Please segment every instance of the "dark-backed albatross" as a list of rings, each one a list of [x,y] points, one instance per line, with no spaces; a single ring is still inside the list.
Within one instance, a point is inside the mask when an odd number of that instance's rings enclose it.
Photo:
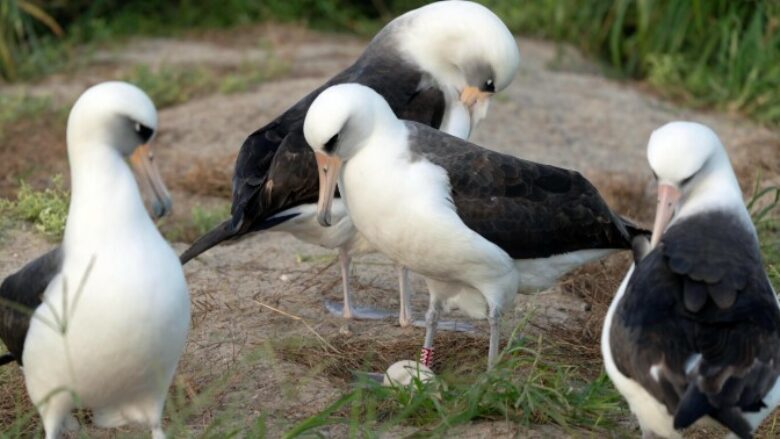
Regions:
[[[704,125],[687,122],[672,122],[654,131],[648,143],[648,160],[658,180],[658,205],[652,238],[652,249],[629,270],[609,308],[602,335],[602,349],[606,370],[616,387],[627,400],[642,429],[643,437],[682,438],[681,430],[704,418],[714,419],[740,438],[750,438],[765,417],[780,403],[780,307],[762,263],[756,231],[744,203],[741,191],[725,150],[715,133]]]
[[[370,88],[355,84],[341,84],[325,90],[311,105],[304,124],[304,135],[315,152],[320,174],[318,218],[323,225],[331,224],[330,211],[337,180],[355,227],[373,246],[396,262],[425,277],[430,295],[430,307],[426,316],[426,337],[421,357],[425,365],[431,364],[433,336],[443,302],[459,296],[458,305],[471,315],[484,317],[486,308],[491,330],[488,366],[492,365],[497,354],[499,333],[498,320],[503,306],[512,301],[518,290],[545,288],[570,269],[620,249],[630,248],[632,235],[639,232],[611,211],[593,186],[577,172],[523,160],[489,150],[421,124],[398,119],[384,99]]]
[[[171,200],[157,170],[148,144],[157,129],[157,114],[151,99],[137,87],[123,82],[104,82],[85,91],[73,106],[67,124],[67,144],[71,173],[72,193],[62,245],[35,260],[0,284],[0,337],[10,352],[0,357],[1,365],[16,360],[22,367],[28,392],[42,419],[47,439],[58,438],[62,429],[79,427],[71,412],[76,407],[92,408],[96,425],[113,428],[131,422],[148,425],[154,439],[164,439],[161,420],[166,395],[184,347],[189,326],[190,308],[187,287],[178,257],[158,231],[147,212],[132,172],[125,162],[127,157],[139,173],[140,184],[149,190],[154,199],[153,213],[160,217],[171,209]]]
[[[302,135],[303,120],[312,101],[328,86],[343,83],[358,83],[371,87],[384,97],[398,117],[419,122],[466,139],[487,112],[490,97],[507,86],[514,79],[519,63],[519,54],[514,37],[498,17],[482,5],[465,1],[440,1],[411,11],[395,19],[379,32],[354,64],[302,99],[280,116],[245,139],[236,162],[233,183],[232,218],[197,240],[181,257],[183,264],[221,242],[262,230],[286,231],[304,241],[329,248],[338,248],[344,291],[343,317],[350,318],[357,315],[351,304],[349,275],[350,255],[371,251],[371,247],[355,230],[340,199],[334,202],[332,216],[334,228],[323,228],[317,223],[315,214],[318,186],[317,172],[313,154]],[[399,274],[401,294],[399,320],[403,327],[412,322],[409,300],[410,290],[407,271],[402,268]],[[379,317],[383,314],[360,312],[360,317]]]

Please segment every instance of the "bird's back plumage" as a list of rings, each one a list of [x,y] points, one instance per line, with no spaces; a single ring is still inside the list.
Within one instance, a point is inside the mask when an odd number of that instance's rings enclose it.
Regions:
[[[744,413],[756,413],[765,408],[764,398],[772,391],[780,374],[780,308],[762,265],[757,240],[752,229],[745,226],[743,219],[727,212],[711,212],[682,219],[667,230],[658,246],[638,263],[615,312],[609,335],[614,362],[621,373],[639,384],[665,406],[674,419],[674,429],[686,428],[704,416],[714,418],[741,437],[749,437],[753,427]]]
[[[632,235],[648,233],[620,218],[608,207],[596,188],[578,172],[524,160],[487,149],[416,123],[407,123],[412,140],[410,148],[415,153],[446,170],[450,178],[451,192],[458,214],[467,226],[503,249],[514,259],[542,258],[584,249],[630,249]]]
[[[59,272],[62,266],[62,247],[57,247],[27,264],[22,269],[6,278],[0,286],[0,330],[0,337],[14,359],[20,364],[22,363],[22,353],[32,314],[37,307],[42,303],[42,296],[51,281]]]

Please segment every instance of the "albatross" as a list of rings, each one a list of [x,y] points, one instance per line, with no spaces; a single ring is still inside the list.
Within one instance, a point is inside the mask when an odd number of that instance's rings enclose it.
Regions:
[[[714,419],[740,438],[750,438],[762,421],[780,402],[780,307],[762,264],[757,235],[726,152],[716,134],[704,125],[688,122],[672,122],[654,131],[649,141],[647,153],[650,165],[658,180],[658,204],[649,253],[637,255],[639,260],[626,275],[609,309],[602,333],[602,350],[606,371],[638,420],[644,437],[682,438],[681,430],[704,418]]]
[[[262,230],[285,231],[306,242],[339,250],[344,299],[342,313],[345,318],[370,318],[383,316],[372,312],[356,313],[352,306],[349,273],[351,255],[373,251],[372,247],[357,233],[341,200],[337,196],[332,209],[333,228],[322,228],[316,220],[316,203],[318,192],[317,169],[313,154],[303,135],[303,121],[311,103],[327,87],[342,83],[359,83],[372,88],[382,95],[400,118],[413,120],[466,139],[486,115],[491,95],[507,87],[516,74],[519,64],[519,52],[512,34],[498,17],[482,5],[465,1],[440,1],[411,11],[393,20],[378,33],[355,63],[306,96],[281,115],[249,136],[245,141],[236,160],[233,187],[232,217],[201,237],[180,256],[183,264],[219,243]],[[408,272],[401,267],[399,274],[400,284],[400,325],[406,326],[412,323]]]
[[[165,398],[188,333],[190,312],[187,285],[177,256],[158,231],[147,212],[134,176],[125,161],[127,157],[138,172],[140,185],[151,193],[154,216],[161,217],[171,209],[170,197],[154,163],[149,144],[157,129],[157,113],[150,98],[135,86],[120,82],[105,82],[86,90],[72,107],[67,124],[67,146],[71,172],[72,192],[63,243],[4,280],[0,289],[0,337],[9,351],[0,358],[0,365],[16,361],[22,366],[27,391],[41,416],[47,439],[58,438],[63,429],[79,428],[71,412],[76,407],[92,408],[96,425],[113,428],[130,422],[148,425],[154,439],[164,439],[161,420]]]
[[[458,306],[472,316],[487,316],[490,325],[489,368],[494,363],[498,350],[500,312],[519,290],[533,290],[547,287],[569,270],[618,250],[630,248],[633,236],[644,233],[612,212],[592,185],[577,172],[523,160],[486,149],[416,122],[399,120],[385,100],[370,88],[355,84],[342,84],[327,89],[313,102],[304,122],[304,135],[315,152],[320,178],[318,219],[323,226],[331,223],[330,210],[337,181],[355,227],[373,246],[396,262],[423,276],[429,289],[430,303],[426,318],[426,336],[420,360],[428,367],[432,362],[434,333],[444,302],[456,297]]]

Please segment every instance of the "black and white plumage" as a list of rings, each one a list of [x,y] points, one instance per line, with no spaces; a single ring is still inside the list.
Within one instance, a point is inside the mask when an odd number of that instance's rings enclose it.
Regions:
[[[326,88],[340,83],[358,83],[372,88],[384,97],[399,118],[413,120],[466,138],[486,114],[490,96],[503,89],[513,80],[519,64],[519,54],[513,35],[495,14],[477,3],[462,1],[441,1],[409,12],[395,19],[379,32],[354,64],[302,99],[279,117],[250,135],[245,141],[236,161],[233,185],[232,218],[197,240],[181,257],[183,264],[221,242],[261,230],[287,231],[307,242],[331,248],[339,248],[345,292],[344,317],[351,317],[349,281],[349,254],[372,250],[356,233],[339,199],[334,207],[334,221],[341,226],[330,230],[319,226],[314,216],[314,204],[317,199],[318,183],[314,156],[304,138],[302,128],[305,115],[314,99]],[[409,302],[403,291],[409,291],[407,275],[401,272],[401,302]],[[409,310],[401,306],[401,325],[411,324]]]
[[[7,277],[0,286],[0,340],[2,340],[9,352],[0,357],[0,365],[15,361],[22,365],[24,343],[29,327],[31,317],[29,311],[37,308],[41,303],[42,296],[51,281],[60,271],[62,267],[62,250],[60,246],[29,263],[19,271]]]
[[[489,365],[494,362],[498,346],[498,317],[504,305],[513,300],[519,289],[537,289],[549,286],[567,271],[619,249],[628,249],[635,234],[643,234],[612,212],[592,185],[578,173],[547,165],[530,162],[488,150],[419,123],[399,120],[382,97],[369,88],[355,84],[342,84],[325,90],[311,106],[304,127],[305,136],[315,152],[320,174],[319,221],[325,225],[330,224],[329,212],[337,180],[354,225],[371,244],[396,262],[425,277],[431,296],[431,304],[428,312],[424,362],[430,363],[433,334],[444,302],[453,300],[469,314],[476,316],[487,314],[491,329]]]
[[[654,247],[627,274],[609,310],[602,337],[602,348],[607,372],[636,415],[644,434],[673,438],[681,437],[680,431],[703,418],[715,419],[740,438],[749,438],[763,420],[780,402],[780,306],[763,267],[756,233],[742,199],[742,195],[725,151],[717,137],[709,128],[696,123],[674,122],[661,127],[653,133],[648,146],[648,158],[659,183],[659,206],[652,240]]]
[[[149,97],[135,86],[121,82],[106,82],[87,89],[73,106],[68,120],[67,139],[71,176],[71,197],[63,244],[30,263],[0,284],[0,338],[10,351],[0,358],[2,365],[15,360],[22,366],[27,390],[42,419],[47,439],[59,438],[63,429],[79,428],[71,410],[82,407],[92,409],[94,423],[103,427],[117,427],[131,422],[149,426],[154,439],[166,437],[161,427],[164,402],[189,330],[190,307],[186,283],[178,258],[151,221],[139,192],[139,184],[151,193],[155,217],[170,212],[171,200],[157,170],[148,144],[157,126],[157,113]],[[138,173],[138,182],[126,163],[127,157]]]

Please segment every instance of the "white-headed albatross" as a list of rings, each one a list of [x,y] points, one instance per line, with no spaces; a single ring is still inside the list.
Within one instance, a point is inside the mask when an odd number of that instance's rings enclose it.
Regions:
[[[170,210],[171,200],[155,166],[148,144],[157,128],[157,114],[151,99],[137,87],[123,82],[105,82],[89,89],[75,102],[67,123],[67,143],[71,174],[72,192],[63,244],[5,279],[0,288],[0,338],[11,351],[0,358],[2,364],[15,360],[22,366],[27,389],[42,418],[47,438],[57,438],[64,427],[78,427],[70,411],[76,407],[92,408],[96,425],[113,428],[130,422],[148,425],[154,439],[164,439],[161,418],[166,395],[187,336],[190,315],[189,298],[184,276],[177,256],[158,231],[145,209],[136,181],[125,159],[129,159],[139,173],[140,183],[154,196],[154,214],[159,217]]]
[[[358,83],[371,87],[385,98],[394,112],[401,118],[419,122],[466,139],[487,112],[490,96],[511,84],[519,65],[519,53],[514,37],[501,20],[484,6],[468,1],[440,1],[411,11],[393,20],[378,33],[355,63],[306,96],[280,116],[248,137],[242,146],[236,162],[233,183],[232,218],[197,240],[181,257],[183,264],[221,242],[261,230],[286,231],[307,242],[339,250],[344,290],[343,317],[350,318],[357,314],[351,307],[349,273],[350,255],[372,250],[355,230],[340,200],[334,200],[333,229],[321,228],[315,216],[318,182],[314,157],[302,134],[303,120],[313,100],[328,86],[343,83]],[[401,310],[399,319],[402,326],[410,324],[408,273],[402,269],[400,273],[401,285]],[[372,313],[360,312],[360,317],[372,317]]]
[[[416,122],[398,120],[384,99],[370,88],[355,84],[343,84],[326,89],[312,104],[304,124],[304,134],[315,152],[320,174],[318,218],[323,225],[330,224],[331,201],[340,175],[340,187],[354,225],[372,245],[398,263],[425,277],[430,293],[430,306],[426,319],[426,337],[422,358],[426,366],[431,363],[433,335],[443,302],[454,296],[467,297],[458,304],[471,315],[487,315],[491,328],[489,366],[494,362],[498,347],[498,317],[503,306],[512,300],[520,288],[533,289],[546,287],[570,269],[619,249],[629,248],[633,233],[638,233],[610,210],[592,185],[576,172],[526,161],[485,149]]]
[[[638,419],[644,437],[681,438],[681,430],[704,418],[715,419],[740,438],[750,438],[763,419],[780,403],[780,306],[763,267],[756,233],[725,149],[714,132],[702,124],[674,121],[654,131],[648,145],[648,160],[658,180],[658,204],[650,251],[629,270],[609,309],[602,336],[602,349],[606,370]]]

